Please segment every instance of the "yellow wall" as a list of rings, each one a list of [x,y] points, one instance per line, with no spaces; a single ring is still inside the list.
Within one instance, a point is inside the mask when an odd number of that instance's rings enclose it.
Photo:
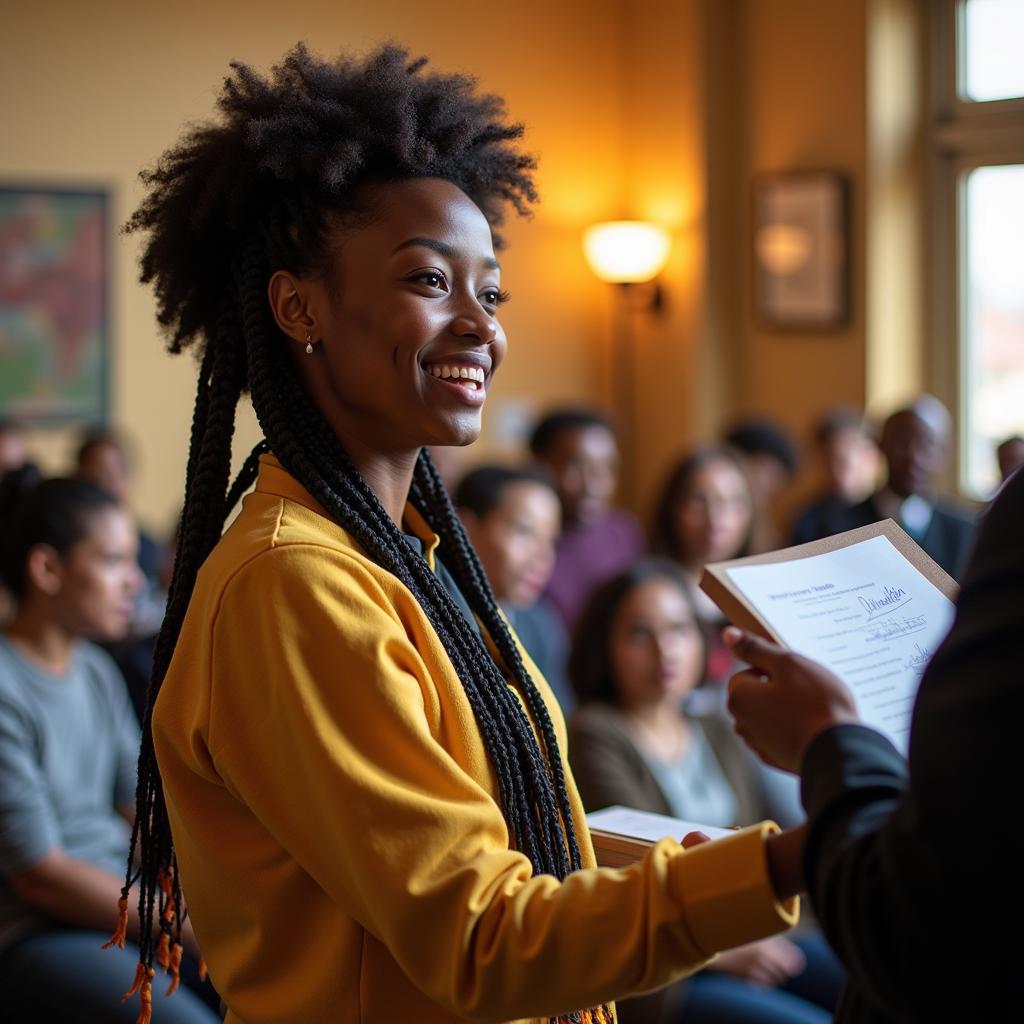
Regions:
[[[649,0],[631,7],[627,38],[625,191],[633,199],[633,213],[658,218],[674,227],[676,247],[665,276],[669,302],[663,315],[636,318],[640,370],[639,453],[634,505],[645,512],[664,474],[687,447],[716,437],[733,418],[760,413],[777,419],[805,442],[812,424],[833,404],[865,404],[867,355],[866,208],[870,146],[868,134],[868,0],[702,0],[688,4]],[[753,317],[751,245],[752,180],[761,173],[796,169],[833,169],[850,178],[850,314],[841,330],[818,334],[770,331],[758,326]],[[815,485],[813,471],[792,492],[783,511]],[[902,259],[883,243],[891,274]]]
[[[714,435],[737,414],[769,413],[804,437],[812,421],[835,402],[864,403],[868,395],[867,214],[889,207],[866,194],[908,195],[917,172],[898,156],[898,125],[868,133],[869,111],[900,64],[871,31],[881,13],[914,9],[919,0],[527,0],[493,12],[467,0],[451,0],[442,8],[404,0],[367,5],[337,0],[298,0],[287,8],[261,0],[185,1],[150,12],[133,3],[111,0],[91,5],[62,2],[20,4],[6,16],[0,47],[0,89],[19,100],[0,112],[0,178],[110,185],[121,223],[141,198],[135,175],[173,141],[185,120],[208,116],[229,58],[242,58],[264,68],[299,38],[323,53],[366,48],[391,36],[430,56],[440,69],[468,71],[507,99],[511,114],[527,123],[529,146],[540,156],[542,201],[532,221],[511,224],[503,262],[513,301],[503,314],[512,349],[489,405],[485,436],[464,461],[511,453],[508,433],[530,415],[558,401],[613,401],[616,295],[585,270],[578,239],[586,223],[621,216],[653,217],[670,226],[676,246],[663,279],[667,303],[662,315],[633,314],[638,408],[630,504],[643,512],[670,463],[689,445]],[[850,321],[841,331],[820,335],[768,332],[753,323],[750,247],[751,180],[758,172],[828,167],[847,173],[852,183]],[[135,282],[135,241],[116,239],[113,283],[114,419],[128,428],[141,449],[138,509],[154,525],[168,524],[180,500],[194,377],[192,362],[162,354],[149,293]],[[873,387],[916,364],[894,355],[892,331],[873,361]],[[70,446],[66,433],[37,438],[51,466],[58,469]],[[871,244],[896,267],[906,262],[880,234]],[[236,447],[247,450],[258,436],[248,413]],[[885,321],[885,294],[880,293],[872,317]],[[913,328],[917,297],[900,314]]]
[[[601,303],[605,293],[585,268],[579,242],[581,227],[617,206],[621,156],[621,59],[618,5],[610,0],[521,0],[513,10],[484,8],[469,0],[450,0],[441,7],[404,0],[374,5],[333,0],[301,0],[285,6],[265,0],[184,1],[156,6],[113,0],[92,4],[43,2],[9,5],[0,37],[0,93],[8,98],[0,115],[0,179],[110,187],[116,221],[122,224],[142,196],[135,176],[173,142],[185,121],[208,116],[229,59],[243,59],[265,68],[300,38],[322,53],[366,48],[391,37],[431,56],[437,68],[475,73],[485,87],[506,97],[511,114],[528,125],[528,145],[540,155],[542,202],[533,221],[512,226],[505,264],[513,300],[504,316],[512,346],[488,418],[501,423],[524,403],[528,410],[562,398],[587,399],[601,384],[592,349],[607,330]],[[133,435],[140,453],[137,504],[142,517],[160,528],[172,521],[180,502],[194,385],[192,360],[165,356],[156,333],[151,295],[136,282],[136,241],[117,237],[113,244],[113,415]],[[68,432],[49,432],[31,439],[51,470],[63,469],[72,446]],[[251,447],[259,435],[248,412],[236,448]]]
[[[829,407],[841,403],[860,405],[865,401],[865,192],[867,155],[866,4],[863,0],[824,3],[818,0],[746,0],[740,6],[737,102],[745,128],[734,191],[743,242],[742,262],[736,266],[737,296],[743,314],[735,364],[737,413],[766,413],[790,427],[803,440],[811,424]],[[841,171],[851,179],[849,323],[840,331],[825,333],[768,331],[753,322],[751,250],[751,181],[756,174],[790,169],[825,169]]]
[[[635,355],[635,434],[632,455],[633,470],[626,499],[640,512],[647,511],[668,465],[708,426],[713,387],[702,387],[707,249],[702,77],[703,61],[701,42],[702,4],[662,0],[630,6],[630,17],[623,34],[625,63],[628,70],[625,87],[624,215],[657,221],[671,228],[674,247],[661,279],[665,302],[661,314],[617,312],[628,318]]]

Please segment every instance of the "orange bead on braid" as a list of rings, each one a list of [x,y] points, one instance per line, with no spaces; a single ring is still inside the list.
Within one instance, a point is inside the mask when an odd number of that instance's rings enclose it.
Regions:
[[[165,992],[165,996],[170,996],[176,991],[180,983],[180,969],[183,952],[183,946],[179,943],[175,943],[172,948],[170,954],[170,963],[167,969],[171,979],[169,986]]]
[[[156,951],[155,958],[160,967],[166,971],[170,971],[172,959],[171,948],[171,941],[177,916],[174,895],[174,889],[170,871],[161,870],[158,876],[158,884],[162,892],[162,899],[163,905],[160,915],[160,923],[161,935]]]
[[[117,924],[114,932],[110,939],[102,945],[100,949],[106,949],[115,946],[124,950],[126,943],[128,919],[128,901],[129,891],[128,887],[124,887],[118,903],[119,912]]]
[[[140,988],[140,998],[141,1006],[139,1015],[135,1024],[151,1024],[152,1018],[152,983],[154,975],[153,967],[145,968],[145,977]]]
[[[133,982],[130,988],[122,996],[122,1002],[126,1001],[139,992],[148,975],[152,973],[152,968],[148,968],[141,962],[136,965],[136,970]]]
[[[156,951],[155,958],[159,966],[165,971],[169,971],[171,960],[171,952],[169,936],[166,930],[162,932]]]
[[[608,1009],[602,1006],[592,1009],[581,1011],[579,1015],[580,1024],[613,1024],[613,1019]],[[564,1019],[572,1020],[572,1016],[568,1018],[559,1018],[560,1021]]]

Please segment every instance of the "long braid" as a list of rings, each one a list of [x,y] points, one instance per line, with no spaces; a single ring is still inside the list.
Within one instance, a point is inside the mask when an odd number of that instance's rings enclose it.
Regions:
[[[152,706],[183,621],[198,569],[218,538],[226,514],[252,481],[260,453],[268,447],[366,552],[407,586],[427,612],[463,684],[496,773],[503,810],[515,845],[530,859],[535,871],[563,878],[581,865],[558,747],[547,710],[525,667],[435,470],[425,453],[420,454],[411,497],[442,537],[458,582],[498,649],[541,734],[545,753],[540,752],[528,718],[482,641],[423,558],[407,542],[303,392],[274,333],[265,302],[266,257],[260,248],[252,247],[240,280],[241,327],[247,351],[249,387],[259,421],[267,436],[250,455],[226,498],[230,453],[235,407],[241,390],[239,341],[220,331],[205,360],[196,411],[206,404],[206,416],[197,415],[186,486],[188,501],[179,542],[179,557],[158,648],[140,764],[139,797],[151,811],[136,837],[142,853],[139,871],[142,963],[152,967],[154,904],[162,911],[161,872],[170,872],[173,904],[180,906],[180,893],[164,799],[153,757],[151,725]],[[562,1019],[584,1021],[578,1013]],[[223,353],[211,361],[210,351]]]
[[[244,328],[250,363],[250,390],[258,419],[266,434],[269,449],[362,549],[409,588],[425,610],[459,676],[496,771],[505,817],[516,845],[538,872],[562,879],[581,866],[580,848],[575,836],[557,741],[544,701],[527,671],[461,527],[446,528],[454,551],[460,537],[477,570],[476,602],[496,629],[493,637],[505,634],[505,658],[541,728],[548,759],[543,756],[521,706],[480,637],[424,559],[407,543],[365,480],[353,466],[328,425],[309,403],[284,355],[283,346],[273,333],[263,294],[265,256],[253,250],[247,263],[243,288]],[[553,1024],[610,1024],[612,1018],[606,1006],[552,1017]],[[416,475],[444,496],[444,489],[426,453],[421,453]],[[442,501],[457,523],[454,510],[445,496]]]
[[[237,476],[229,489],[224,508],[224,519],[226,520],[243,495],[254,483],[258,474],[259,460],[261,455],[270,451],[269,446],[265,439],[261,439],[253,448],[241,467]]]
[[[129,886],[138,883],[142,929],[140,966],[135,980],[147,1003],[154,956],[154,906],[160,911],[161,961],[171,938],[179,939],[184,914],[173,846],[152,738],[152,710],[180,634],[200,567],[220,537],[225,519],[256,477],[260,455],[269,449],[371,559],[403,582],[424,610],[462,683],[493,768],[510,839],[538,872],[563,878],[581,862],[554,728],[428,456],[418,460],[410,499],[439,534],[457,580],[497,650],[507,677],[444,586],[390,518],[298,381],[265,299],[270,272],[282,268],[301,275],[330,269],[332,215],[365,217],[360,185],[420,177],[444,178],[459,187],[485,212],[497,245],[506,204],[525,214],[536,195],[531,175],[535,161],[516,146],[523,127],[507,122],[500,99],[476,93],[472,79],[428,73],[402,49],[386,46],[363,62],[323,63],[299,45],[265,78],[236,63],[218,101],[223,122],[195,126],[143,179],[150,192],[127,226],[151,233],[142,260],[142,280],[155,286],[159,321],[167,330],[173,354],[202,339],[205,349],[200,370],[186,475],[185,504],[165,619],[158,638],[140,756],[136,815],[122,908],[123,922]],[[236,405],[246,386],[265,436],[228,487]],[[603,1024],[611,1015],[602,1006],[556,1019]]]
[[[469,540],[438,472],[424,448],[418,461],[413,494],[425,501],[424,513],[442,538],[447,550],[454,555],[450,565],[457,582],[497,648],[502,659],[519,686],[531,717],[541,733],[546,765],[551,773],[554,792],[557,797],[570,858],[570,870],[578,870],[581,865],[563,766],[553,725],[546,705],[524,664],[519,649],[499,608],[482,565]]]
[[[235,421],[235,411],[243,384],[244,366],[238,356],[238,345],[230,337],[233,319],[227,315],[213,344],[208,345],[200,371],[186,479],[186,498],[166,611],[154,652],[153,672],[142,734],[137,785],[137,813],[131,842],[126,890],[138,881],[140,924],[140,962],[151,969],[154,956],[154,906],[162,899],[160,883],[162,873],[172,880],[174,905],[180,905],[180,885],[175,868],[172,839],[152,741],[152,713],[156,697],[167,670],[186,613],[199,568],[220,537],[230,467],[231,445]],[[132,868],[137,848],[140,852],[138,870]],[[176,936],[180,942],[181,923],[178,919]]]
[[[264,296],[265,256],[255,250],[247,264],[243,288],[244,329],[250,357],[250,390],[258,417],[276,456],[376,562],[393,572],[416,596],[431,619],[463,683],[495,766],[507,819],[515,841],[539,872],[564,877],[567,867],[562,843],[539,842],[533,806],[521,772],[522,754],[529,756],[536,781],[539,755],[528,721],[476,632],[465,619],[452,598],[423,559],[409,545],[301,389],[273,331]]]
[[[152,952],[146,941],[151,936],[155,874],[149,863],[154,856],[159,857],[162,844],[154,832],[154,820],[161,817],[159,805],[163,800],[151,738],[152,704],[170,659],[180,626],[171,615],[171,598],[179,592],[186,574],[184,552],[186,541],[183,516],[178,534],[167,607],[154,649],[154,662],[141,739],[136,792],[136,812],[129,847],[127,875],[121,894],[119,926],[110,943],[123,945],[127,923],[127,902],[131,887],[138,881],[140,885],[138,904],[140,920],[140,963],[145,966],[151,965]],[[198,376],[197,394],[193,415],[186,475],[184,509],[191,507],[195,467],[205,432],[209,401],[209,379],[213,358],[213,348],[207,345]]]

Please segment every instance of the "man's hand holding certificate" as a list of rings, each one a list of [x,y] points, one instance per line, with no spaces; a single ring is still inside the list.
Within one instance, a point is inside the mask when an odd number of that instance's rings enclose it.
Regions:
[[[860,721],[852,691],[836,676],[822,665],[734,627],[728,627],[725,633],[726,641],[737,658],[752,666],[730,680],[728,708],[735,719],[736,731],[763,761],[784,770],[799,773],[805,750],[810,741],[824,729],[835,725]]]
[[[767,761],[797,771],[803,743],[829,724],[860,720],[886,734],[904,755],[917,685],[927,661],[949,629],[954,613],[955,583],[891,520],[817,542],[768,554],[706,566],[701,586],[733,622],[765,640],[732,632],[728,638],[737,657],[753,666],[734,678],[729,702],[740,732]]]

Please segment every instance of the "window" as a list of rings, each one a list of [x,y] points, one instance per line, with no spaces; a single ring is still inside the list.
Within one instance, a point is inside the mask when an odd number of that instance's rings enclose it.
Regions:
[[[959,21],[959,43],[958,92],[963,99],[976,102],[1009,99],[1024,96],[1024,3],[1019,0],[964,0]]]
[[[1024,59],[1024,0],[947,0],[936,5],[936,112],[932,132],[935,163],[935,262],[932,275],[936,391],[953,407],[959,427],[956,463],[959,490],[967,497],[987,499],[999,481],[994,449],[1004,439],[1024,432]]]
[[[961,482],[968,493],[981,496],[990,493],[997,482],[993,451],[1002,440],[1014,435],[1024,436],[1024,164],[976,167],[965,174],[962,200],[965,234],[961,257],[961,408],[966,414],[963,437]]]

